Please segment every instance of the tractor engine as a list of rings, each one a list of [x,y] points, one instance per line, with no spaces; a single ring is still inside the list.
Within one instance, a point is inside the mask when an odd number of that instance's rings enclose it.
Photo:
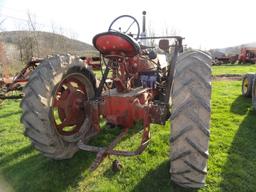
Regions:
[[[111,79],[113,80],[114,87],[116,88],[118,92],[128,92],[137,87],[140,86],[151,88],[155,88],[157,77],[157,70],[156,63],[155,63],[147,58],[145,57],[135,56],[131,58],[111,58],[108,63],[109,63],[108,67],[112,70],[112,75]]]

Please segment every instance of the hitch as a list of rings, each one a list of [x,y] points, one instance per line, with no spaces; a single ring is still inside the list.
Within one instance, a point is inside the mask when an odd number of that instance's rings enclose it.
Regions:
[[[110,144],[109,146],[105,147],[100,147],[88,145],[83,143],[84,142],[80,140],[78,143],[79,150],[80,149],[86,151],[92,152],[96,152],[97,154],[95,161],[92,163],[89,169],[90,171],[94,171],[100,164],[104,159],[105,157],[109,155],[126,156],[134,156],[139,155],[145,150],[149,143],[150,139],[150,134],[149,125],[148,127],[144,127],[142,135],[141,143],[139,147],[134,151],[116,150],[114,150],[114,149],[119,142],[127,135],[128,131],[128,129],[124,129]]]

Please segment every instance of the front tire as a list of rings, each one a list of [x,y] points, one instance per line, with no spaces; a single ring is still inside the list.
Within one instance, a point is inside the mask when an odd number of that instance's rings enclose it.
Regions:
[[[170,168],[171,178],[175,183],[183,187],[199,188],[205,185],[205,180],[207,172],[208,149],[210,132],[209,130],[210,122],[210,116],[211,78],[211,57],[206,53],[199,51],[190,51],[180,55],[177,60],[173,83],[172,94],[171,136],[170,140],[171,144],[171,164]]]
[[[25,125],[25,130],[24,134],[31,140],[32,145],[44,155],[50,158],[57,159],[67,159],[72,157],[78,150],[77,144],[78,140],[85,138],[86,133],[90,127],[90,121],[87,117],[83,115],[86,109],[83,108],[84,99],[88,100],[94,96],[95,92],[95,78],[86,67],[82,61],[77,57],[69,55],[58,55],[44,60],[35,70],[30,77],[28,82],[23,91],[25,95],[21,103],[22,112],[21,123]],[[76,117],[72,116],[72,113],[77,115]],[[75,121],[77,117],[79,121]],[[76,114],[81,114],[80,117]],[[73,119],[68,118],[73,117]]]

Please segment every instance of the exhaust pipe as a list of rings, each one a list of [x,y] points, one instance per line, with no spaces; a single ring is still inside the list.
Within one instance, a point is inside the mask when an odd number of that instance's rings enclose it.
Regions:
[[[143,18],[142,23],[143,23],[142,32],[144,34],[146,34],[146,11],[143,11],[142,14],[143,14]]]
[[[142,23],[142,30],[141,37],[144,38],[146,37],[147,36],[146,33],[146,11],[143,11],[142,14],[143,14]],[[144,39],[142,40],[142,44],[146,46],[147,45],[147,41]]]

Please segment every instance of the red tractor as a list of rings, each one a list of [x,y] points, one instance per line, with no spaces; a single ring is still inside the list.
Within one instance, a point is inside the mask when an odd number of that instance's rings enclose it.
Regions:
[[[239,63],[249,63],[256,64],[256,48],[241,48],[238,60]]]
[[[196,188],[204,186],[207,172],[208,147],[209,141],[211,82],[211,58],[207,53],[200,51],[191,51],[183,53],[182,37],[178,36],[147,37],[145,27],[145,12],[143,12],[143,29],[141,34],[139,23],[133,16],[123,15],[116,18],[110,25],[108,31],[96,35],[93,39],[93,44],[102,56],[102,67],[104,71],[101,79],[98,84],[94,74],[80,58],[72,55],[57,55],[43,60],[30,77],[27,85],[23,90],[25,95],[21,103],[23,113],[21,120],[25,127],[25,135],[30,138],[32,145],[44,155],[50,158],[59,160],[71,158],[79,149],[97,153],[97,157],[89,169],[95,170],[106,155],[128,156],[139,155],[145,150],[150,141],[150,123],[164,125],[167,121],[171,121],[171,130],[170,145],[171,151],[170,158],[171,164],[170,169],[171,179],[180,186]],[[102,130],[99,123],[102,118],[109,124],[122,127],[122,132],[113,140],[109,146],[91,146],[88,141]],[[138,121],[142,122],[142,135],[140,144],[137,149],[133,151],[120,150],[114,149],[120,140],[126,136],[128,131]],[[148,46],[147,40],[159,40],[159,47]],[[112,86],[105,86],[108,78],[111,73]]]

